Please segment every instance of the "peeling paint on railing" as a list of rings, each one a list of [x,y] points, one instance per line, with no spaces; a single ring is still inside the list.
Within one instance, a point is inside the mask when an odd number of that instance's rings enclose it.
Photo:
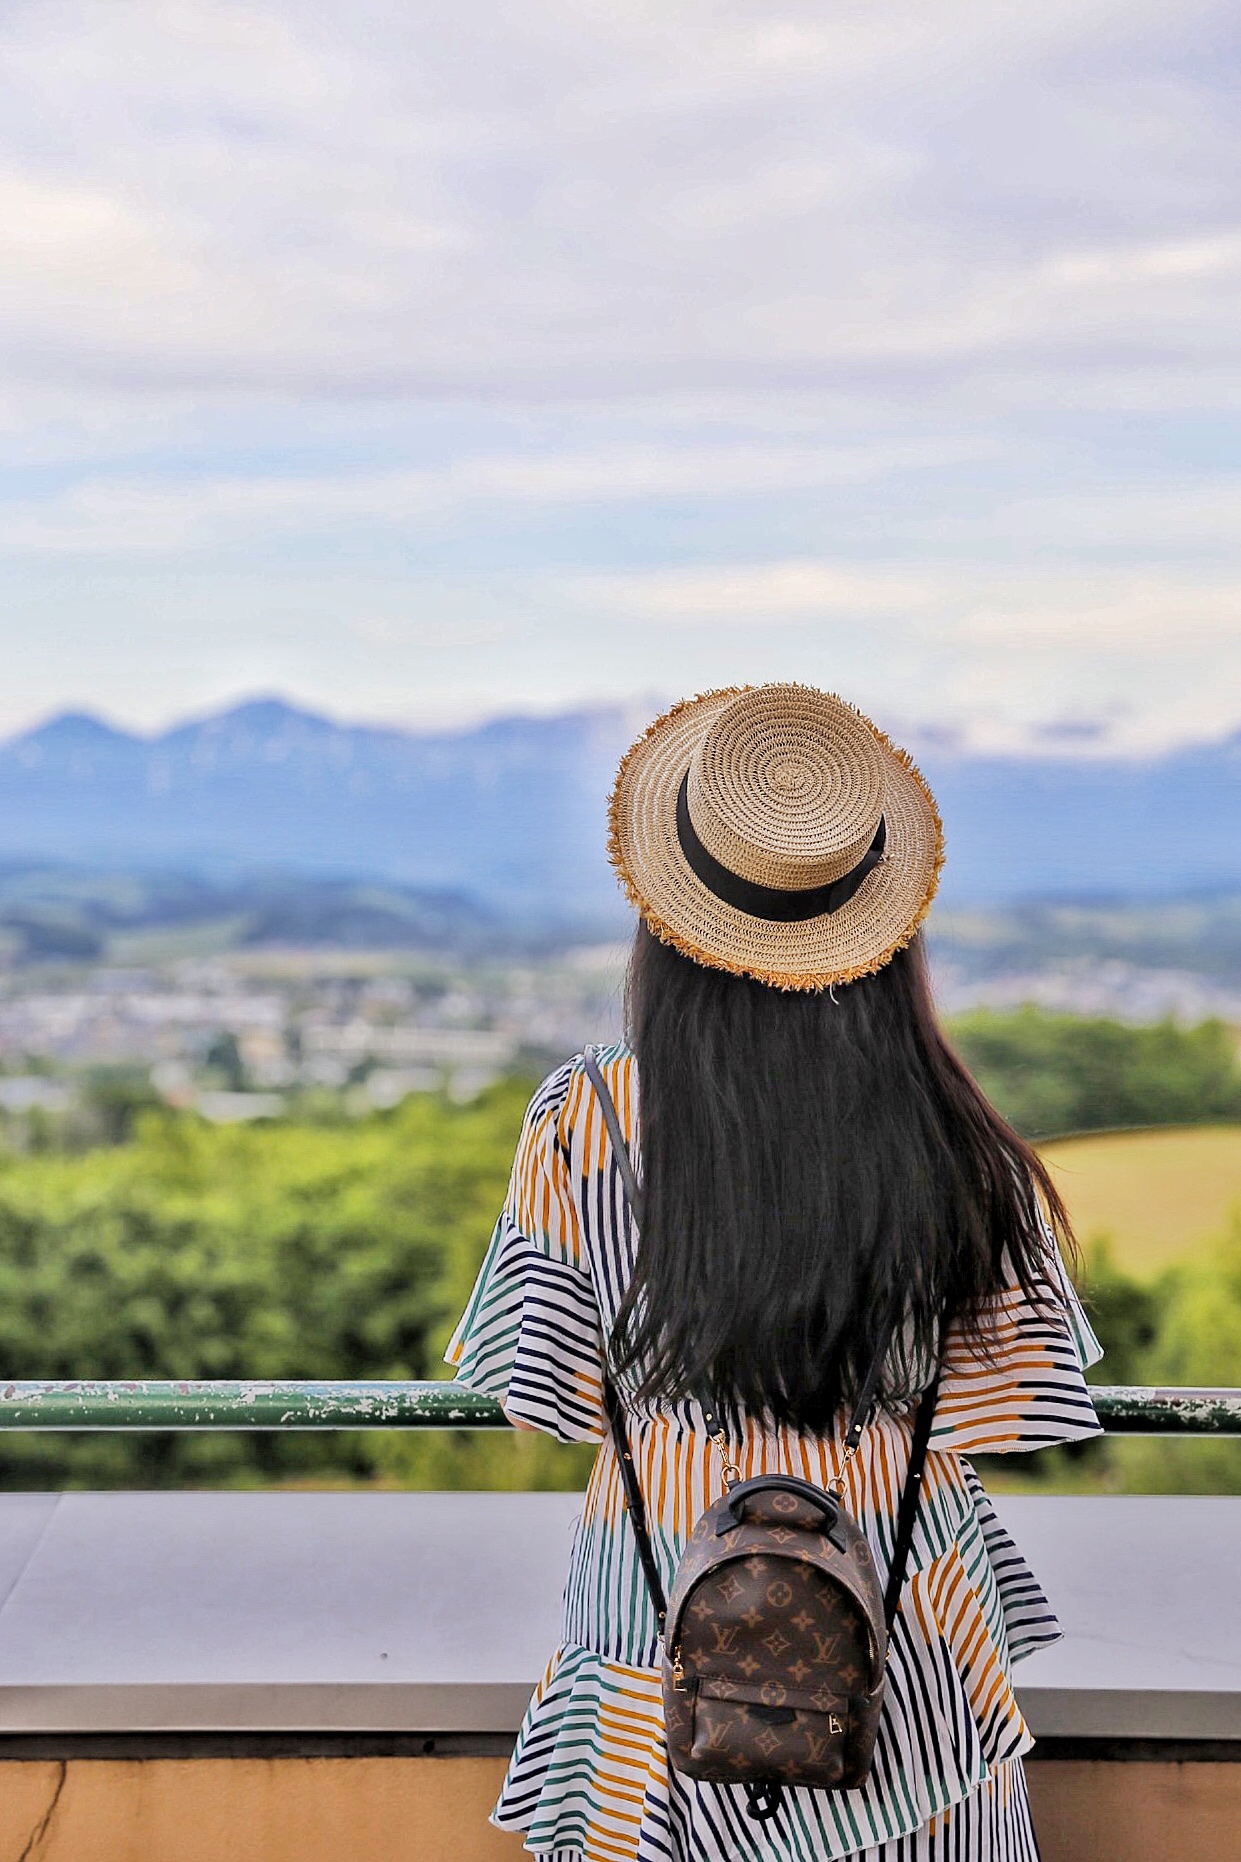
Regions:
[[[1106,1431],[1111,1434],[1179,1435],[1241,1435],[1241,1389],[1201,1387],[1161,1387],[1092,1386],[1090,1394]]]
[[[509,1426],[497,1402],[448,1382],[144,1381],[11,1382],[0,1386],[0,1430],[28,1431],[105,1430],[147,1431],[297,1429],[473,1429]],[[1241,1435],[1241,1390],[1220,1388],[1151,1388],[1095,1385],[1090,1392],[1107,1433],[1162,1435]]]
[[[70,1430],[139,1430],[144,1431],[294,1429],[458,1428],[508,1427],[498,1403],[448,1382],[140,1381],[11,1382],[0,1386],[0,1430],[37,1431]]]

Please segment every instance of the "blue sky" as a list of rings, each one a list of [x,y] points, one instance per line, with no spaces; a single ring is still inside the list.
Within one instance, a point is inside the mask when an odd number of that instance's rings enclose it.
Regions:
[[[1240,22],[1235,7],[1146,0],[968,4],[689,4],[679,0],[298,4],[16,0],[0,20],[0,540],[6,663],[0,730],[73,705],[146,729],[263,690],[344,716],[435,724],[778,676],[839,688],[892,726],[942,724],[981,744],[1138,748],[1217,735],[1241,725],[1241,462],[1238,451],[1241,248]]]

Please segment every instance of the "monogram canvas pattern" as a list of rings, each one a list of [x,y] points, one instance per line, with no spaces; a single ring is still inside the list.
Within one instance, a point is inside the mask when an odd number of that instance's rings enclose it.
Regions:
[[[669,1613],[663,1687],[669,1758],[686,1775],[719,1783],[774,1778],[791,1784],[841,1788],[861,1782],[869,1768],[883,1699],[885,1635],[882,1598],[868,1544],[849,1515],[831,1505],[826,1521],[821,1506],[787,1487],[748,1492],[745,1484],[710,1508],[698,1523],[679,1567]]]

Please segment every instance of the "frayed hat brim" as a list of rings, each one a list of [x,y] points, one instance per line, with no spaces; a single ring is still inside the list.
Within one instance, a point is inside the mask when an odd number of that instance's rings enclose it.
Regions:
[[[769,920],[737,909],[717,897],[691,869],[676,834],[676,797],[687,768],[715,719],[736,699],[757,687],[727,687],[679,702],[649,726],[622,759],[608,806],[608,852],[626,894],[654,935],[697,963],[790,991],[818,991],[874,974],[915,937],[933,902],[943,863],[943,830],[935,800],[913,759],[853,706],[848,708],[882,749],[886,774],[884,814],[888,838],[881,861],[840,909],[795,923]]]

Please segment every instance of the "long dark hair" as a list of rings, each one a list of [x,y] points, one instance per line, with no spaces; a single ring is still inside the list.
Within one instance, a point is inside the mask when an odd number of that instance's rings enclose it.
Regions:
[[[1064,1206],[1038,1157],[995,1111],[952,1050],[938,1022],[920,937],[876,974],[830,993],[791,993],[693,963],[640,926],[631,959],[627,999],[629,1038],[637,1058],[644,1218],[635,1272],[611,1337],[613,1367],[637,1374],[645,1401],[709,1393],[715,1406],[822,1433],[860,1388],[893,1317],[899,1322],[880,1400],[898,1403],[928,1375],[947,1315],[979,1334],[979,1316],[1010,1270],[1035,1301],[1047,1298],[1047,1255],[1038,1198],[1062,1241],[1074,1245]]]

